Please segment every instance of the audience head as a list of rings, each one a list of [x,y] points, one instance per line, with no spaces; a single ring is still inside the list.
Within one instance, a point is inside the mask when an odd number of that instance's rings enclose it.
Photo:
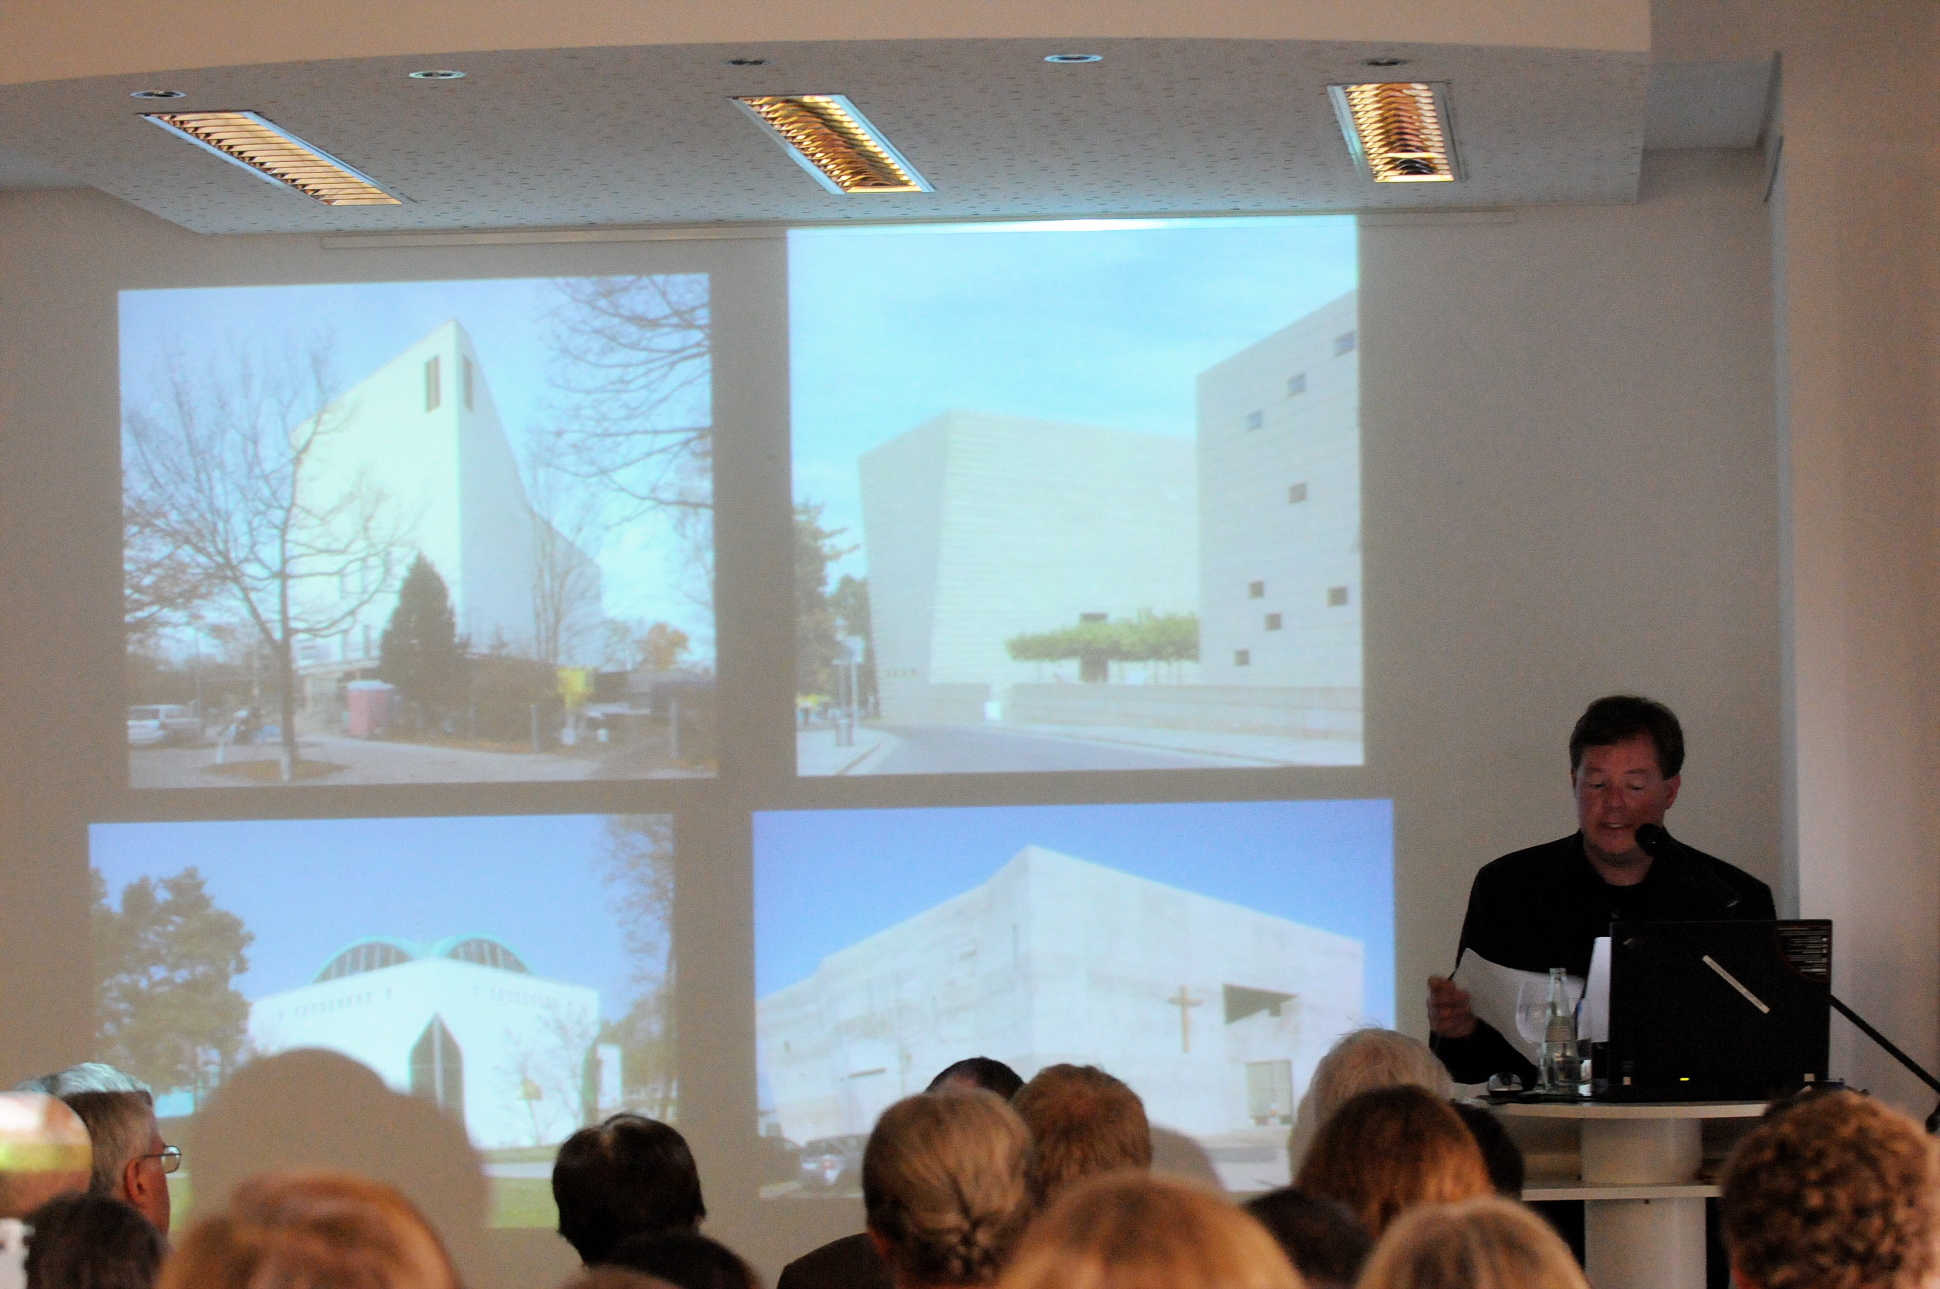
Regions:
[[[1301,1279],[1267,1229],[1221,1197],[1190,1185],[1135,1172],[1123,1172],[1087,1180],[1066,1190],[1030,1228],[1000,1286],[1007,1289],[1305,1289]]]
[[[1453,1204],[1419,1206],[1396,1220],[1374,1249],[1359,1283],[1359,1289],[1590,1289],[1570,1249],[1544,1220],[1519,1204],[1495,1195]]]
[[[655,1234],[638,1234],[626,1237],[613,1247],[604,1266],[623,1268],[679,1289],[759,1289],[754,1273],[740,1257],[719,1242],[693,1231],[672,1231]]]
[[[685,1139],[671,1126],[636,1114],[622,1113],[573,1134],[560,1148],[552,1173],[552,1188],[559,1215],[559,1234],[572,1244],[587,1265],[605,1261],[611,1248],[628,1235],[697,1229],[706,1214],[696,1163]]]
[[[35,1289],[153,1289],[164,1255],[161,1233],[141,1213],[125,1203],[101,1194],[73,1194],[54,1199],[33,1212],[26,1220],[32,1229],[25,1266],[28,1284]]]
[[[1473,1135],[1482,1154],[1493,1188],[1497,1194],[1510,1199],[1519,1199],[1525,1181],[1525,1161],[1521,1149],[1508,1134],[1492,1110],[1482,1107],[1452,1102],[1452,1107]]]
[[[1043,1069],[1016,1093],[1011,1103],[1028,1129],[1032,1140],[1031,1187],[1036,1204],[1048,1204],[1066,1187],[1089,1176],[1125,1169],[1149,1169],[1152,1157],[1151,1134],[1142,1101],[1127,1085],[1096,1067],[1059,1064]]]
[[[1301,1108],[1305,1118],[1310,1107],[1310,1128],[1316,1132],[1339,1107],[1363,1092],[1394,1086],[1411,1085],[1421,1087],[1446,1100],[1453,1092],[1448,1070],[1425,1043],[1394,1030],[1363,1027],[1339,1038],[1317,1064]]]
[[[16,1091],[35,1091],[63,1099],[79,1093],[94,1092],[152,1092],[148,1085],[111,1065],[98,1062],[84,1062],[55,1073],[27,1080],[18,1085]]]
[[[1313,1196],[1289,1186],[1254,1198],[1245,1204],[1245,1210],[1264,1225],[1290,1259],[1310,1289],[1350,1289],[1355,1285],[1373,1242],[1358,1216],[1339,1201]]]
[[[663,1280],[626,1267],[609,1264],[585,1266],[562,1283],[559,1289],[680,1289]]]
[[[1912,1120],[1863,1095],[1842,1091],[1809,1096],[1775,1110],[1738,1144],[1721,1174],[1723,1235],[1739,1285],[1746,1289],[1907,1289],[1928,1283],[1936,1267],[1937,1216],[1935,1143]]]
[[[1023,1085],[1023,1079],[1009,1066],[990,1057],[976,1056],[956,1062],[936,1075],[926,1090],[933,1093],[952,1085],[984,1089],[1009,1102]]]
[[[48,1201],[65,1194],[84,1192],[88,1188],[92,1155],[88,1132],[80,1118],[60,1100],[40,1092],[0,1093],[0,1219],[21,1218]]]
[[[903,1100],[885,1110],[869,1139],[863,1158],[862,1181],[868,1228],[901,1286],[973,1286],[993,1282],[1029,1218],[1031,1203],[1027,1168],[1031,1139],[1018,1114],[991,1091],[948,1088]]]
[[[162,1139],[150,1092],[145,1090],[89,1091],[66,1094],[62,1099],[84,1122],[91,1140],[93,1159],[89,1191],[117,1199],[137,1209],[159,1232],[168,1232],[171,1216],[171,1199],[166,1177],[165,1144]]]
[[[1473,1135],[1446,1100],[1417,1086],[1398,1086],[1363,1093],[1341,1106],[1321,1127],[1295,1181],[1301,1190],[1347,1204],[1377,1239],[1400,1213],[1418,1204],[1452,1202],[1490,1194],[1493,1190],[1481,1152]]]
[[[396,1189],[352,1174],[319,1172],[261,1173],[236,1186],[226,1209],[196,1222],[164,1266],[159,1289],[458,1289],[458,1279],[443,1244],[415,1207]]]

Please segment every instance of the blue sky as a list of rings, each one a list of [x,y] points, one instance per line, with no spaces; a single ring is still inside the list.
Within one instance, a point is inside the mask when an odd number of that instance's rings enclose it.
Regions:
[[[493,280],[261,286],[125,291],[120,294],[121,388],[124,406],[143,400],[172,349],[188,361],[190,370],[243,351],[300,354],[318,339],[331,343],[336,377],[345,389],[364,379],[447,320],[458,319],[477,347],[482,373],[515,452],[524,457],[530,432],[556,420],[548,416],[548,312],[559,298],[550,278]],[[682,625],[701,644],[712,640],[712,624],[696,620],[699,611],[668,587],[664,552],[652,544],[658,536],[643,526],[638,532],[612,534],[600,560],[606,572],[606,606],[609,617],[663,619]]]
[[[603,816],[548,816],[98,824],[90,827],[90,854],[117,906],[123,887],[143,876],[165,877],[197,867],[217,906],[239,916],[257,939],[248,951],[250,968],[234,985],[250,1000],[307,983],[338,950],[363,935],[390,934],[427,942],[462,933],[489,933],[504,939],[538,975],[598,988],[603,1015],[613,1019],[627,1011],[629,969],[609,892],[596,870]]]
[[[1357,233],[1352,216],[1176,221],[1074,221],[1045,224],[811,229],[788,234],[794,484],[796,498],[825,502],[824,519],[861,537],[855,463],[862,453],[946,409],[957,408],[1077,422],[1184,437],[1193,435],[1196,374],[1358,286]],[[863,556],[857,552],[835,570],[861,574]]]
[[[1393,1023],[1393,872],[1392,803],[1385,800],[952,808],[762,812],[754,816],[756,981],[758,998],[809,976],[825,956],[918,914],[987,880],[1022,847],[1031,843],[1163,883],[1359,939],[1366,947],[1365,1003],[1373,1020]]]

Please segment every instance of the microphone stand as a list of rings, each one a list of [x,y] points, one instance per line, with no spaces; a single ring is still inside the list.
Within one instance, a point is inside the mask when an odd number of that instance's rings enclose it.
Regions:
[[[1917,1063],[1873,1026],[1840,999],[1828,993],[1831,1006],[1847,1019],[1864,1034],[1935,1092],[1940,1094],[1940,1080]],[[1925,1120],[1926,1131],[1931,1135],[1940,1133],[1940,1104]]]

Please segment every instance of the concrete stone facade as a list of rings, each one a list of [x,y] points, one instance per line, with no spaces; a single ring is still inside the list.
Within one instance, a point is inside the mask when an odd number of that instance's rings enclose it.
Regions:
[[[1026,1077],[1058,1061],[1098,1065],[1122,1078],[1143,1097],[1153,1123],[1200,1136],[1279,1124],[1290,1115],[1317,1062],[1338,1035],[1363,1023],[1363,947],[1361,942],[1030,845],[980,885],[826,958],[812,976],[758,1000],[757,1041],[762,1073],[774,1103],[765,1111],[771,1128],[796,1141],[867,1131],[887,1104],[921,1090],[938,1070],[967,1055],[984,1054],[1006,1061]]]

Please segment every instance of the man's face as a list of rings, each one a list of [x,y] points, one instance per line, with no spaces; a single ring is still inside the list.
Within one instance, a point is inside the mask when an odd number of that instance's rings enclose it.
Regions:
[[[1615,744],[1587,748],[1573,777],[1579,823],[1590,847],[1610,857],[1630,855],[1636,850],[1635,830],[1644,823],[1661,825],[1678,792],[1680,777],[1665,778],[1660,771],[1654,741],[1646,733]]]
[[[167,1146],[152,1119],[149,1140],[142,1158],[130,1162],[125,1175],[126,1201],[134,1207],[164,1236],[168,1234],[171,1218],[171,1198],[161,1155]]]

